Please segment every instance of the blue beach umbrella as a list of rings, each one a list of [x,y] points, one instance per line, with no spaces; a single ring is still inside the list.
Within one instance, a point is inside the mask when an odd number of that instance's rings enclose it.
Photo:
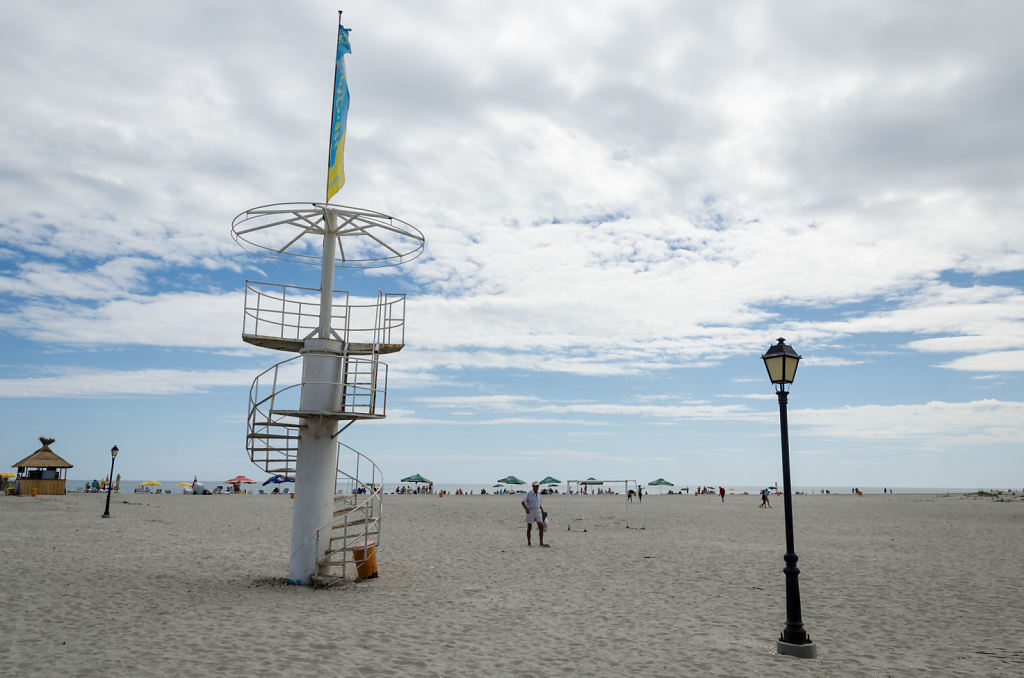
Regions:
[[[271,476],[261,484],[265,486],[272,483],[278,484],[288,482],[294,482],[294,480],[283,475],[277,474]]]

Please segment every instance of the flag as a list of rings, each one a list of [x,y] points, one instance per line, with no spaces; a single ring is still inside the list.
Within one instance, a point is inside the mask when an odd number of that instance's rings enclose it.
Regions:
[[[349,92],[343,56],[351,52],[347,28],[339,24],[336,58],[336,68],[329,156],[327,188],[327,201],[342,188],[345,182],[344,163],[344,149],[347,130],[347,118],[349,106]]]

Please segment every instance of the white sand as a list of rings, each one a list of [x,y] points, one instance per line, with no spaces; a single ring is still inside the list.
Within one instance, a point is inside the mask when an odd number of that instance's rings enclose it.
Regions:
[[[1024,571],[1024,501],[927,495],[795,497],[796,540],[805,626],[820,650],[816,660],[775,656],[775,642],[785,622],[784,537],[781,497],[770,511],[758,509],[758,496],[701,497],[649,496],[643,501],[647,530],[624,529],[621,497],[587,497],[588,533],[565,531],[565,497],[546,497],[552,549],[527,548],[518,497],[386,497],[379,579],[325,591],[286,586],[291,500],[277,496],[114,495],[110,520],[102,520],[104,495],[0,499],[0,569],[4,599],[0,622],[0,671],[3,675],[168,676],[183,674],[231,676],[527,674],[759,676],[1024,675],[1024,618],[1020,577]]]

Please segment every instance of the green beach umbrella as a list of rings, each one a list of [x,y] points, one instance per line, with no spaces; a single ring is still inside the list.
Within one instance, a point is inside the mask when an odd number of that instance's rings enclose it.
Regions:
[[[557,485],[561,483],[561,481],[551,476],[547,476],[542,480],[540,482],[541,485]]]
[[[401,479],[400,482],[425,483],[429,484],[433,482],[419,474],[415,474]]]
[[[498,483],[518,485],[524,485],[525,482],[512,475],[506,477],[498,480]]]
[[[603,481],[600,481],[593,477],[589,477],[584,481],[582,481],[582,484],[587,485],[603,485]]]
[[[655,480],[648,483],[649,486],[674,486],[674,484],[668,481],[663,478],[659,478]]]

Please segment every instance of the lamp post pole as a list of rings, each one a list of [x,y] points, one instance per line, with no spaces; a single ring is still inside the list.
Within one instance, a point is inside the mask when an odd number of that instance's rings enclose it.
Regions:
[[[786,547],[784,558],[786,566],[783,570],[786,577],[786,625],[777,643],[778,654],[807,658],[816,658],[816,647],[807,634],[802,621],[798,576],[800,571],[797,567],[798,558],[794,548],[792,493],[789,454],[788,423],[788,393],[786,386],[793,383],[800,357],[791,347],[785,344],[783,338],[779,338],[776,345],[772,346],[762,357],[778,396],[780,419]]]
[[[788,392],[780,389],[777,393],[779,402],[780,416],[785,525],[786,541],[785,567],[783,571],[786,576],[786,596],[787,618],[786,625],[779,640],[779,654],[795,654],[799,656],[815,656],[814,648],[803,626],[801,610],[798,576],[800,571],[797,566],[798,557],[795,551],[793,530],[791,482],[789,455],[788,426]],[[811,655],[806,655],[792,650],[810,645]]]
[[[111,492],[113,484],[113,474],[114,464],[118,452],[118,448],[115,444],[111,450],[111,455],[112,457],[110,474],[108,477],[108,487],[105,511],[101,517],[103,518],[107,518],[111,517],[109,512]]]

